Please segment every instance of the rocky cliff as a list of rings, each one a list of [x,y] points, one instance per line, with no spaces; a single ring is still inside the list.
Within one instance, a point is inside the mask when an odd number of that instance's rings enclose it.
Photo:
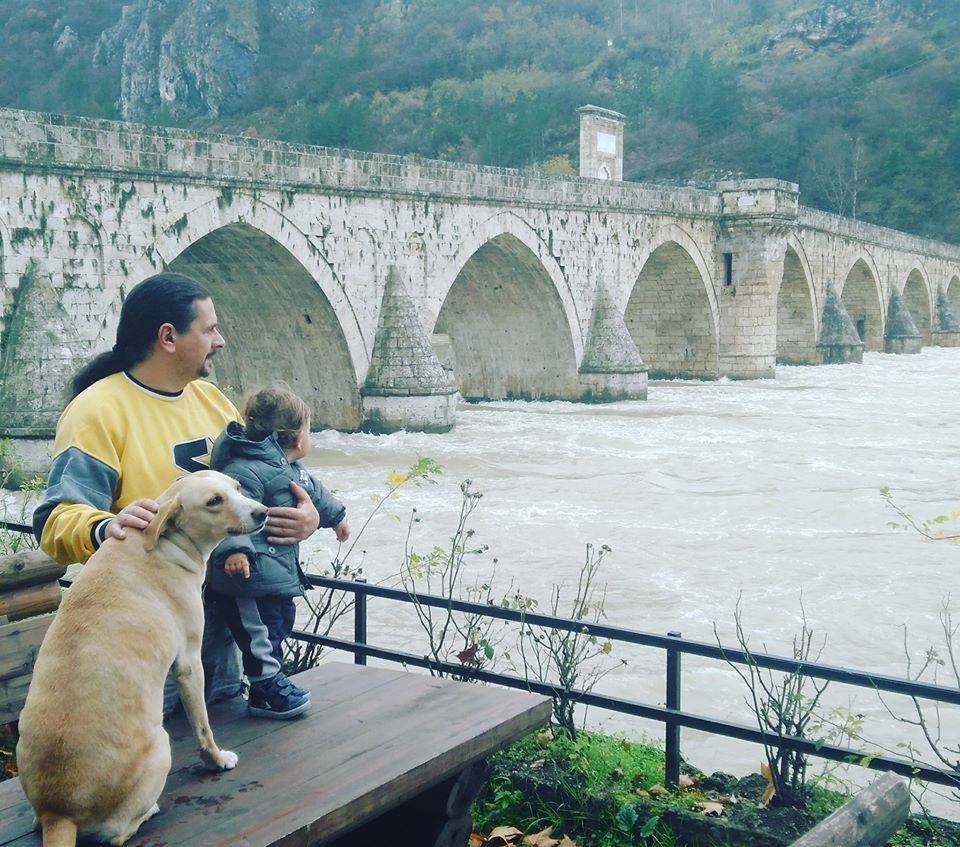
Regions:
[[[121,65],[121,88],[117,107],[124,120],[145,120],[163,111],[175,119],[203,116],[215,117],[235,112],[243,98],[247,85],[254,76],[259,52],[259,37],[256,0],[137,0],[124,8],[120,20],[102,34],[97,44],[94,62],[109,63],[119,58]]]

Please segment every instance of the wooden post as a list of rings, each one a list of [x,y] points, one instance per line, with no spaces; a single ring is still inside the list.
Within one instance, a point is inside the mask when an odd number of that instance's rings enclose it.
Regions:
[[[0,724],[15,720],[25,700],[37,653],[54,615],[44,614],[54,611],[60,604],[61,591],[58,581],[67,569],[39,550],[22,550],[16,553],[0,556]]]
[[[906,782],[895,774],[887,773],[857,793],[834,813],[793,843],[792,847],[882,847],[907,819],[910,806],[910,795]]]

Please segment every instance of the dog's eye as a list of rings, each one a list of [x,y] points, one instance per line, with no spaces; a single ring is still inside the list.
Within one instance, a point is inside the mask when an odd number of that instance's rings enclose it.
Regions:
[[[218,495],[210,499],[206,504],[207,507],[214,507],[219,505],[223,503],[223,497]]]

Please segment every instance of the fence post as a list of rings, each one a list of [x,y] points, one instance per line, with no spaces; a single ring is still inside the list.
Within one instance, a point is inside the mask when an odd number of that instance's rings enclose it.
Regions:
[[[679,786],[680,768],[680,726],[667,721],[665,729],[665,787],[675,790]],[[680,711],[681,705],[681,651],[668,647],[666,659],[666,708]],[[676,631],[667,632],[668,638],[681,638],[681,633]]]
[[[364,589],[359,587],[355,594],[354,623],[354,640],[356,644],[367,645],[367,595]],[[367,658],[365,652],[357,652],[354,656],[354,664],[359,665],[367,665]],[[367,581],[364,577],[358,577],[354,581],[365,585]]]

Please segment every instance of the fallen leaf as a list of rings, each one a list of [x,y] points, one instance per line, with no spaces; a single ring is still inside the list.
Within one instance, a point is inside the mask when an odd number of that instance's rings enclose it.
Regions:
[[[537,744],[542,748],[547,748],[553,740],[554,736],[552,731],[550,728],[537,733],[535,737]]]
[[[515,827],[509,826],[501,826],[493,829],[487,838],[484,843],[484,847],[505,847],[514,843],[517,838],[523,836],[523,832]]]
[[[760,770],[761,774],[768,780],[768,785],[762,797],[762,802],[758,804],[758,808],[766,808],[772,800],[775,795],[775,784],[772,775],[772,771],[767,763],[761,763]]]
[[[681,774],[679,778],[679,788],[682,789],[691,788],[696,784],[696,780],[688,774]]]
[[[611,773],[611,779],[614,781],[619,781],[623,779],[624,773],[621,766],[616,766]]]
[[[481,661],[476,657],[481,645],[475,644],[455,654],[461,663],[471,665],[479,665]]]
[[[635,790],[635,794],[640,797],[646,798],[650,798],[651,796],[650,792],[642,788],[638,788]]]
[[[530,845],[530,847],[556,847],[560,843],[558,839],[552,837],[553,827],[551,826],[540,832],[532,835],[525,836],[523,840],[523,844]]]
[[[558,847],[577,847],[576,842],[564,835],[559,843]]]
[[[482,847],[486,839],[481,835],[477,833],[471,833],[468,844],[468,847]]]
[[[651,797],[658,797],[666,795],[670,792],[662,785],[658,784],[653,786],[648,789],[648,791]]]
[[[707,801],[703,802],[699,802],[695,804],[696,808],[700,809],[705,816],[721,816],[724,811],[724,807],[722,803],[711,801]]]
[[[539,758],[531,763],[529,766],[532,769],[538,769],[543,767],[545,763],[545,758]]]

